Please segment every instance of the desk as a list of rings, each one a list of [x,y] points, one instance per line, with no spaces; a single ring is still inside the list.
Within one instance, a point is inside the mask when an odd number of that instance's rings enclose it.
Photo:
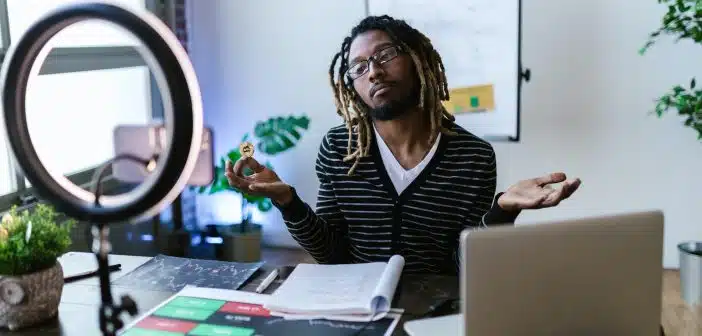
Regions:
[[[46,336],[85,336],[100,335],[98,324],[98,311],[100,296],[97,277],[65,285],[59,309],[59,317],[43,325],[17,332],[0,331],[0,335],[17,336],[41,335]],[[702,335],[702,310],[693,310],[687,307],[680,297],[678,272],[674,270],[664,270],[663,275],[663,302],[662,323],[666,331],[666,335],[676,335],[683,336]],[[424,311],[437,300],[459,296],[456,277],[428,276],[407,276],[403,278],[399,295],[398,306],[405,309],[408,314],[416,314]],[[252,292],[272,267],[303,262],[313,262],[303,251],[283,249],[279,250],[270,249],[262,253],[268,265],[241,289]],[[130,289],[112,286],[114,298],[128,293],[137,303],[142,314],[170,297],[172,293]],[[61,258],[67,273],[76,268],[83,269],[92,267],[95,263],[93,255],[85,253],[72,252]],[[112,280],[129,272],[149,259],[148,257],[114,255],[110,257],[111,263],[122,263],[122,271],[112,273]],[[277,288],[279,282],[270,286],[265,292],[269,294]],[[404,335],[401,323],[396,329],[394,335]],[[128,323],[131,319],[128,315],[124,315],[123,322]]]

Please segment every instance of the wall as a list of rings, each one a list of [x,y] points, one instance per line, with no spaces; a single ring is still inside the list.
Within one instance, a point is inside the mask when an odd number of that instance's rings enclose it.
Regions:
[[[269,160],[283,180],[295,186],[302,198],[314,204],[318,183],[314,174],[314,162],[322,137],[327,130],[341,121],[334,111],[333,97],[328,82],[328,68],[333,54],[337,51],[343,38],[364,13],[363,3],[358,1],[307,0],[294,2],[271,0],[247,1],[190,1],[191,36],[190,52],[202,85],[206,123],[215,127],[215,151],[220,155],[237,146],[244,133],[252,131],[256,122],[274,116],[306,113],[311,119],[310,129],[304,135],[296,150],[272,158],[256,155],[263,162]],[[202,221],[235,222],[240,221],[239,196],[232,194],[201,197],[198,205]],[[266,244],[298,245],[289,237],[277,210],[264,214],[254,213],[254,219],[267,223],[264,233]],[[321,13],[321,19],[314,18]]]
[[[655,1],[638,1],[635,9],[631,0],[558,1],[534,0],[523,2],[523,63],[532,69],[532,80],[523,88],[522,139],[519,143],[497,143],[499,190],[521,179],[534,177],[559,169],[583,179],[582,188],[572,198],[555,208],[524,212],[517,221],[522,223],[659,208],[666,212],[665,267],[678,267],[676,244],[681,240],[702,238],[702,225],[697,214],[702,203],[695,194],[702,186],[698,174],[702,161],[702,147],[692,130],[682,127],[680,119],[672,115],[661,120],[648,114],[656,97],[674,85],[687,83],[691,76],[700,74],[701,47],[683,43],[661,42],[644,57],[637,53],[650,31],[657,28],[665,9]],[[272,161],[282,178],[297,188],[304,199],[314,204],[317,187],[313,166],[317,148],[326,129],[342,121],[334,112],[327,74],[329,62],[344,36],[363,14],[363,2],[359,0],[334,1],[312,0],[289,2],[267,0],[254,2],[214,1],[192,2],[192,54],[203,88],[207,123],[215,126],[217,153],[225,153],[257,120],[281,113],[307,113],[312,119],[312,127],[296,152],[282,155]],[[227,221],[238,221],[235,195],[204,198],[200,204],[203,217]],[[274,244],[295,244],[285,230],[277,212],[255,217],[266,222],[266,242]]]

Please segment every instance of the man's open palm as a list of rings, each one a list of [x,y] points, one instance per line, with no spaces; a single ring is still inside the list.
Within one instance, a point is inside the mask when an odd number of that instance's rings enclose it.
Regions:
[[[577,190],[581,183],[580,178],[568,179],[565,174],[559,172],[536,178],[521,181],[509,187],[498,200],[498,205],[503,209],[509,211],[515,211],[527,209],[537,209],[556,206],[563,200],[571,196]],[[556,186],[550,186],[557,183],[561,183]]]
[[[291,195],[289,186],[280,180],[277,174],[252,158],[243,157],[235,163],[227,160],[225,168],[225,174],[231,187],[234,187],[247,194],[268,197],[274,201],[282,204],[288,202]],[[250,168],[254,173],[245,177],[243,173],[244,168]]]

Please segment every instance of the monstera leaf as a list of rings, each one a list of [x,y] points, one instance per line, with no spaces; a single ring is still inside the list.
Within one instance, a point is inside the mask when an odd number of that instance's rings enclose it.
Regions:
[[[230,160],[231,162],[235,162],[241,158],[241,153],[239,152],[238,147],[229,151],[224,157],[220,158],[220,163],[214,167],[214,181],[210,185],[206,186],[202,186],[198,188],[198,193],[204,193],[213,194],[224,191],[229,191],[240,192],[239,190],[230,186],[224,174],[226,164],[226,160]],[[248,133],[243,137],[242,142],[246,141],[248,137]]]
[[[307,116],[301,116],[275,117],[256,123],[253,134],[256,141],[251,139],[250,134],[246,133],[242,138],[240,143],[248,141],[254,142],[258,151],[253,155],[261,162],[261,153],[271,156],[287,151],[295,147],[302,136],[303,131],[308,129],[310,121]],[[266,212],[273,208],[272,201],[265,197],[250,195],[230,186],[224,173],[226,160],[234,162],[240,159],[239,143],[221,158],[219,163],[215,168],[215,175],[214,180],[210,185],[197,188],[198,192],[202,194],[214,194],[225,191],[238,193],[242,195],[242,207],[255,206],[260,212]],[[269,169],[274,170],[270,162],[266,161],[264,165]],[[246,168],[243,175],[248,175],[253,172]],[[248,215],[243,215],[244,221],[248,221]],[[242,214],[248,214],[247,209],[243,209]]]
[[[264,212],[269,211],[272,207],[271,201],[267,198],[243,193],[238,189],[229,185],[228,181],[224,173],[226,163],[225,158],[221,158],[220,163],[215,168],[215,177],[213,183],[207,186],[202,186],[198,188],[198,192],[201,193],[213,194],[224,191],[234,192],[242,194],[247,204],[255,205],[260,211]],[[234,162],[240,158],[238,151],[231,151],[226,157]],[[272,170],[274,169],[269,162],[265,162],[265,166]]]
[[[258,140],[257,149],[269,155],[275,155],[288,150],[294,147],[301,137],[301,130],[307,130],[309,126],[309,118],[305,116],[298,117],[292,116],[287,117],[274,117],[262,122],[256,124],[254,133]]]
[[[214,194],[223,191],[234,190],[234,188],[230,187],[226,178],[224,175],[225,161],[224,157],[220,159],[220,164],[214,167],[214,180],[210,185],[206,186],[201,186],[197,188],[198,192],[201,193]]]

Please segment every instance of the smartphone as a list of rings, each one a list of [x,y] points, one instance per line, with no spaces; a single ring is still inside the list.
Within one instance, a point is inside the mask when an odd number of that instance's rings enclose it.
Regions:
[[[148,160],[162,153],[167,141],[166,130],[164,124],[153,124],[149,125],[118,125],[114,131],[114,151],[115,155],[129,154],[143,159]],[[187,184],[191,186],[205,186],[211,184],[214,179],[214,172],[213,133],[211,128],[204,127],[201,146],[194,170],[189,179]],[[153,169],[156,163],[152,162],[146,166],[138,162],[125,159],[115,161],[112,165],[112,176],[118,180],[127,183],[142,183]]]

